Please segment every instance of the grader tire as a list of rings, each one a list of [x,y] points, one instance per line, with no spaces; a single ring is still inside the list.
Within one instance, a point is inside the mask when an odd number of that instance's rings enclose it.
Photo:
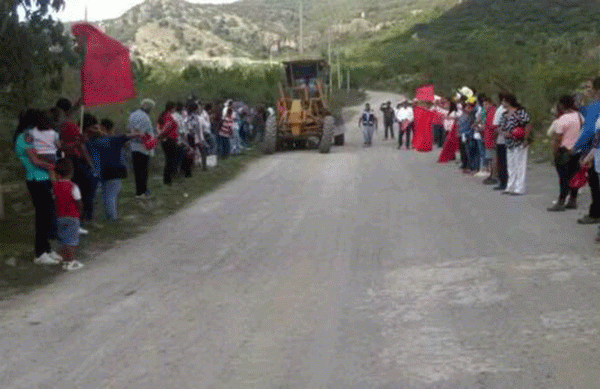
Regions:
[[[335,128],[334,122],[334,118],[331,116],[327,116],[324,120],[322,136],[319,145],[319,153],[329,153],[332,145]]]
[[[275,116],[271,116],[266,120],[263,148],[265,154],[272,154],[276,151],[277,147],[277,121]]]

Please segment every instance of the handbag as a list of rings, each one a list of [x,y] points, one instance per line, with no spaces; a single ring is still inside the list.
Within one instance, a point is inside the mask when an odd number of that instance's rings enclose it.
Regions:
[[[585,186],[588,182],[588,169],[584,166],[582,166],[575,174],[571,179],[569,182],[569,186],[574,189],[579,189]]]
[[[524,140],[526,137],[526,131],[524,127],[518,126],[520,127],[515,127],[511,132],[511,137],[515,140]]]
[[[156,138],[149,134],[145,134],[142,139],[143,139],[143,143],[146,150],[150,151],[155,149],[158,143]]]

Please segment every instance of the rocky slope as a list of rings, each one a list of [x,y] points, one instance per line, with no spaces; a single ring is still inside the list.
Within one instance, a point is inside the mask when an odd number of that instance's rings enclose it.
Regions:
[[[148,0],[132,8],[119,18],[99,22],[107,33],[128,45],[135,57],[169,62],[222,60],[228,58],[263,59],[296,56],[300,50],[298,1],[286,0],[243,0],[232,4],[214,5],[189,3],[183,0]],[[326,46],[328,26],[334,40],[353,39],[378,31],[391,25],[409,23],[414,15],[438,7],[447,8],[461,0],[402,0],[398,1],[384,0],[331,0],[327,2],[316,0],[304,0],[304,35],[303,42],[306,55],[321,55]]]

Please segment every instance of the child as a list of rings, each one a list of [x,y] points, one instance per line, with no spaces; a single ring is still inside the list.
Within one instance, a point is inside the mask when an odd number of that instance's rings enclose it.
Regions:
[[[75,259],[74,247],[78,245],[79,239],[80,215],[82,208],[81,193],[78,186],[71,181],[74,169],[71,160],[67,159],[62,159],[57,162],[55,169],[58,180],[53,183],[53,187],[58,228],[57,231],[58,239],[62,246],[60,252],[63,259],[63,269],[67,271],[80,270],[84,265]]]
[[[38,156],[39,157],[46,162],[54,164],[57,162],[57,153],[60,146],[59,133],[52,128],[52,120],[49,112],[39,111],[35,122],[35,126],[29,131],[29,134],[32,138],[32,144]]]

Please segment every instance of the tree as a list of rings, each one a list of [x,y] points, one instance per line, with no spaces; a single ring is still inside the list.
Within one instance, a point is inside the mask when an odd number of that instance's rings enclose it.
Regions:
[[[76,57],[72,54],[70,37],[65,33],[62,23],[53,19],[49,13],[51,9],[57,11],[64,7],[64,0],[5,0],[0,3],[0,52],[4,53],[0,60],[0,106],[4,111],[15,112],[32,105],[39,97],[42,91],[48,89],[57,90],[61,88],[63,66],[69,62],[74,63]],[[22,19],[18,18],[21,13]]]
[[[0,5],[0,69],[0,109],[10,115],[30,106],[34,103],[44,89],[60,89],[62,82],[62,74],[63,66],[70,50],[69,38],[64,34],[63,26],[60,22],[53,20],[49,14],[50,10],[59,10],[65,5],[64,0],[1,0]],[[3,190],[0,182],[0,219],[4,217],[3,196]],[[21,12],[23,19],[18,18]]]

